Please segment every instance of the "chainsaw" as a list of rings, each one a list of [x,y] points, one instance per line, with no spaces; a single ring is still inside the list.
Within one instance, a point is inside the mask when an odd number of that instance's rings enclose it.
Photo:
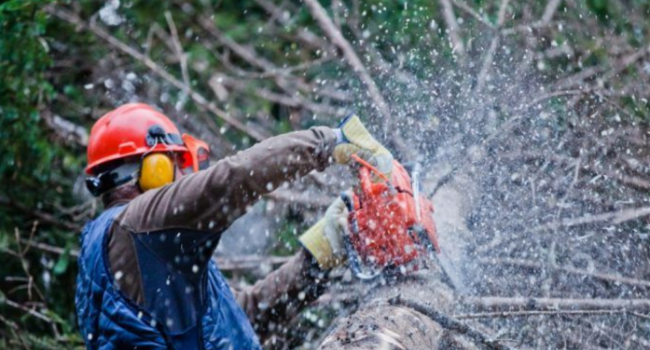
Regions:
[[[361,280],[372,280],[386,272],[404,275],[417,270],[427,267],[427,261],[441,253],[433,217],[434,208],[432,202],[420,193],[419,173],[421,168],[416,164],[410,167],[410,174],[398,161],[393,161],[393,171],[390,179],[364,160],[355,155],[352,158],[360,164],[358,184],[354,187],[351,195],[343,194],[342,198],[348,209],[349,234],[344,235],[344,243],[350,267],[354,275]],[[372,176],[384,179],[379,182],[373,181]]]

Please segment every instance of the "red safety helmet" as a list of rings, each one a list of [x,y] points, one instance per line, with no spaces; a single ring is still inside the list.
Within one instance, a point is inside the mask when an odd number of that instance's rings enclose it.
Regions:
[[[178,129],[170,119],[150,106],[142,103],[133,103],[123,105],[101,117],[94,125],[91,131],[87,149],[87,155],[88,165],[85,170],[88,175],[97,175],[95,171],[97,167],[119,159],[155,152],[178,152],[187,153],[188,149],[185,145]]]

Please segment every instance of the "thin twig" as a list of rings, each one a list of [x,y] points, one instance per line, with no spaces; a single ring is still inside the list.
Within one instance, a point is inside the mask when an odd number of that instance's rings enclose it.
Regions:
[[[326,104],[320,103],[316,103],[302,97],[298,94],[289,95],[285,94],[280,94],[267,89],[252,86],[245,81],[238,79],[229,78],[221,74],[215,74],[209,79],[209,84],[215,91],[215,95],[219,85],[226,86],[238,91],[246,93],[252,90],[255,95],[268,101],[274,102],[283,105],[296,108],[303,108],[318,114],[331,115],[339,117],[345,117],[349,112],[344,108],[339,108]]]
[[[559,5],[561,2],[561,0],[549,0],[546,7],[545,8],[541,21],[541,23],[546,24],[550,23],[550,22],[555,14]]]
[[[297,40],[313,48],[322,50],[329,55],[337,57],[336,48],[328,42],[308,29],[309,28],[300,28],[295,36]],[[295,22],[288,16],[286,16],[282,8],[276,5],[272,1],[266,0],[253,0],[267,12],[283,27],[291,27]]]
[[[226,47],[244,60],[249,64],[254,67],[262,69],[268,72],[276,72],[278,71],[273,63],[262,57],[257,54],[254,49],[242,45],[230,38],[219,30],[215,24],[213,19],[207,16],[200,16],[198,19],[198,24],[206,31]]]
[[[217,257],[215,260],[221,271],[231,271],[252,270],[264,265],[273,266],[281,265],[289,261],[292,257],[269,256],[245,255],[244,256],[224,257]]]
[[[633,52],[620,59],[612,65],[611,69],[607,70],[605,65],[601,65],[593,67],[589,67],[581,70],[577,73],[561,80],[555,86],[560,89],[566,89],[581,84],[586,80],[596,76],[601,73],[604,73],[600,79],[600,83],[606,82],[620,73],[650,53],[650,45]]]
[[[54,322],[52,319],[45,315],[35,310],[18,303],[6,298],[4,300],[0,301],[0,303],[4,302],[5,304],[9,306],[23,311],[41,320],[50,324]]]
[[[45,223],[49,224],[68,230],[76,232],[80,230],[82,226],[75,223],[70,222],[59,219],[52,215],[48,213],[39,210],[27,208],[18,201],[14,201],[0,195],[0,205],[8,207],[12,209],[17,209],[38,219],[40,223]]]
[[[637,317],[642,318],[649,320],[650,320],[650,315],[642,314],[637,312],[631,311],[629,311],[629,313]]]
[[[183,49],[178,33],[178,31],[172,16],[171,12],[167,10],[165,13],[165,17],[168,23],[170,30],[172,39],[172,43],[174,48],[175,53],[179,60],[181,68],[181,72],[183,79],[185,89],[191,89],[190,77],[189,76],[187,60],[187,56]],[[185,93],[189,95],[190,90],[186,90]]]
[[[21,261],[21,265],[25,274],[27,277],[27,283],[26,287],[29,301],[33,300],[32,290],[35,290],[39,296],[41,300],[45,299],[43,294],[40,290],[37,285],[34,284],[34,278],[31,274],[29,270],[30,265],[28,261],[25,256],[30,249],[32,240],[38,226],[38,221],[34,221],[30,234],[29,238],[25,240],[26,242],[24,250],[21,245],[22,240],[19,228],[15,228],[15,238],[17,246],[17,253],[18,257]]]
[[[500,41],[500,33],[497,31],[492,39],[488,50],[484,58],[482,66],[477,79],[477,84],[474,90],[473,95],[480,96],[483,90],[485,84],[489,76],[489,72],[493,64],[495,55]],[[505,20],[505,15],[507,11],[509,0],[501,0],[501,4],[499,9],[497,23],[497,28],[501,28]]]
[[[206,31],[224,46],[248,63],[250,65],[263,71],[260,75],[265,75],[273,78],[275,82],[286,94],[292,98],[301,100],[302,107],[309,110],[307,105],[312,102],[307,101],[301,97],[296,88],[302,92],[315,93],[324,96],[340,99],[340,93],[336,92],[332,93],[323,89],[315,89],[309,84],[289,74],[290,71],[284,68],[277,67],[274,63],[259,55],[254,48],[243,45],[230,38],[219,30],[211,18],[206,16],[200,16],[197,23]],[[230,67],[240,75],[243,73],[242,69],[230,65],[227,59],[225,59],[220,55],[216,54],[223,64]]]
[[[21,239],[20,242],[24,244],[29,244],[29,246],[42,251],[59,255],[65,254],[67,249],[65,249],[40,242],[28,241],[25,239]],[[79,251],[74,249],[67,250],[67,252],[71,256],[77,258],[79,255]]]
[[[487,27],[492,30],[496,29],[493,24],[489,22],[478,13],[469,5],[464,1],[462,0],[453,0],[453,4],[467,13],[481,23]]]
[[[530,33],[535,29],[540,29],[549,28],[557,24],[557,22],[551,21],[547,23],[543,23],[540,21],[536,22],[516,25],[514,27],[502,28],[501,31],[501,35],[505,37],[512,35],[519,32]]]

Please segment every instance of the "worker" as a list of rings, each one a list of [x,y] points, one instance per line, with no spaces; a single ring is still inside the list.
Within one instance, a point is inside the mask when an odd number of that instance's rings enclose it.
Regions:
[[[333,162],[349,165],[352,154],[359,154],[387,174],[392,170],[392,155],[372,137],[356,116],[347,117],[338,128],[318,127],[269,138],[250,148],[208,166],[208,145],[188,135],[180,135],[179,129],[164,115],[146,104],[126,104],[101,117],[92,128],[88,146],[87,186],[93,195],[101,197],[106,210],[86,225],[82,233],[76,296],[76,309],[80,328],[88,349],[260,349],[260,342],[255,331],[261,336],[268,334],[279,322],[287,320],[322,292],[327,271],[346,259],[340,243],[347,227],[346,210],[341,200],[337,200],[327,209],[325,217],[300,237],[303,248],[285,264],[247,290],[233,292],[211,258],[223,232],[261,196],[272,191],[284,182],[294,180],[314,170],[322,171]]]

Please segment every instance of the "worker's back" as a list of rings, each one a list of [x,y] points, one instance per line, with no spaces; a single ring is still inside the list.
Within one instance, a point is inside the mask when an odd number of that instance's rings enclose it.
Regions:
[[[125,206],[109,208],[95,220],[87,224],[81,237],[81,251],[77,284],[76,304],[79,324],[88,349],[131,349],[135,348],[158,349],[255,349],[260,347],[250,323],[232,295],[228,286],[213,262],[208,263],[205,281],[205,302],[200,309],[192,326],[178,332],[170,332],[168,326],[156,321],[150,311],[130,300],[115,288],[115,274],[111,274],[107,261],[108,234],[116,216],[124,210]],[[182,308],[184,303],[189,303],[188,298],[174,298],[169,301],[178,305],[166,305],[173,309]]]

